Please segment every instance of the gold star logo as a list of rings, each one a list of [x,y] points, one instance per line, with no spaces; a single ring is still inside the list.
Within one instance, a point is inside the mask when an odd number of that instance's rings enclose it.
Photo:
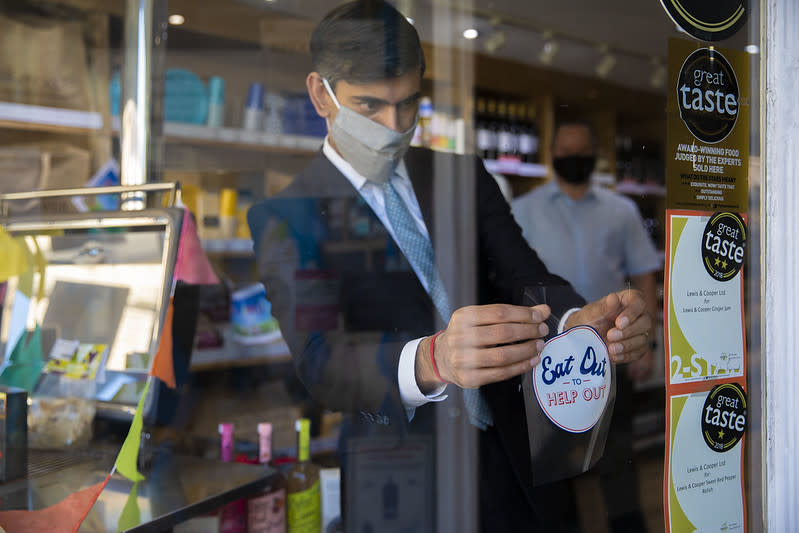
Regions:
[[[718,433],[718,437],[719,439],[723,439],[725,434],[723,430],[720,430]]]
[[[728,263],[726,261],[722,261],[722,269],[726,270],[727,268]]]
[[[720,258],[716,257],[714,262],[714,266],[719,266],[720,262]]]

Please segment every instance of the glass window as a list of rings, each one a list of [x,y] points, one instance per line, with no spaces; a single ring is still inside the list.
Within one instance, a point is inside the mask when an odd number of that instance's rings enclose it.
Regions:
[[[701,211],[737,211],[745,215],[749,238],[743,272],[741,337],[747,361],[738,375],[750,402],[740,483],[749,531],[761,528],[760,321],[759,2],[748,3],[744,23],[707,23],[702,41],[679,28],[680,2],[495,2],[413,0],[341,2],[267,0],[149,3],[139,27],[120,6],[66,1],[19,3],[0,9],[0,44],[27,52],[0,58],[0,192],[112,183],[128,173],[126,148],[143,158],[147,180],[178,181],[204,251],[221,281],[202,288],[180,413],[168,422],[170,443],[188,455],[220,456],[220,423],[233,423],[233,449],[255,461],[260,443],[259,423],[271,423],[272,463],[286,474],[288,522],[320,519],[326,531],[662,531],[668,520],[694,520],[668,511],[681,497],[668,476],[673,409],[667,384],[682,362],[668,351],[669,298],[672,191],[691,189],[673,170],[674,158],[694,153],[676,148],[671,132],[686,121],[676,106],[705,114],[707,106],[747,115],[738,156],[707,153],[748,167],[736,174],[741,210],[703,203]],[[688,47],[731,51],[740,100],[729,100],[725,83],[708,67],[682,95],[675,84]],[[66,200],[56,205],[12,203],[12,214],[88,209]],[[294,422],[310,419],[310,451],[303,455]],[[144,29],[148,52],[135,55],[134,28]],[[698,18],[715,21],[727,7],[700,7]],[[141,116],[128,107],[137,81],[147,80],[137,98]],[[147,75],[134,77],[130,61],[142,57]],[[142,119],[143,138],[119,131]],[[738,27],[714,42],[717,26]],[[630,326],[622,332],[614,320],[628,315]],[[319,489],[322,503],[305,506]],[[693,98],[701,80],[708,92]]]

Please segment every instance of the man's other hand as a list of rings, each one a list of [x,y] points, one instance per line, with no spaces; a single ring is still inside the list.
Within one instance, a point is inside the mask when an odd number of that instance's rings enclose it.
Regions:
[[[565,330],[578,325],[589,325],[598,331],[608,345],[608,350],[613,363],[628,363],[640,359],[649,349],[648,340],[652,327],[652,320],[647,311],[645,301],[640,291],[629,289],[612,293],[594,302],[588,304],[570,315],[565,326]]]

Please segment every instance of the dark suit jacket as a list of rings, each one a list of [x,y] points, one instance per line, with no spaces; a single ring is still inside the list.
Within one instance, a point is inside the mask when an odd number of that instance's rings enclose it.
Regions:
[[[283,192],[252,207],[247,215],[258,259],[259,274],[293,357],[299,378],[314,398],[327,408],[353,414],[351,434],[389,434],[401,439],[409,433],[433,431],[429,406],[422,406],[409,424],[398,393],[397,370],[400,352],[407,341],[434,333],[433,303],[382,224],[360,198],[348,180],[320,152]],[[525,286],[568,284],[549,272],[527,244],[493,178],[485,170],[478,157],[466,161],[459,156],[411,148],[404,159],[425,222],[432,236],[434,224],[433,169],[473,166],[476,177],[476,206],[461,206],[477,218],[478,304],[501,302],[522,304]],[[545,514],[536,510],[540,499],[533,487],[520,378],[481,388],[493,412],[495,424],[481,436],[481,474],[483,523],[494,531],[530,531],[531,525],[547,531]],[[569,289],[559,301],[547,302],[557,317],[584,301]],[[432,242],[437,256],[451,252],[445,243]]]

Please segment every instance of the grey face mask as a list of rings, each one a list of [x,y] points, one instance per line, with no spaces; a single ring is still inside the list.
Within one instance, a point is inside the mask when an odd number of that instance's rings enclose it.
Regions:
[[[371,181],[385,183],[389,180],[397,165],[405,154],[410,144],[418,119],[418,114],[412,126],[404,132],[397,132],[359,114],[351,109],[340,105],[327,80],[323,78],[325,87],[338,109],[336,117],[329,126],[329,135],[342,157],[358,172]]]

